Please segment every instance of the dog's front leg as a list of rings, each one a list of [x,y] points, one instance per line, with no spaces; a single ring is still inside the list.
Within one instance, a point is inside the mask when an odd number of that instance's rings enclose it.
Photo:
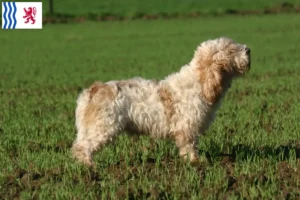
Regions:
[[[189,133],[185,131],[177,131],[174,133],[176,145],[179,149],[179,155],[185,159],[185,160],[189,160],[191,162],[197,162],[199,158],[196,147],[197,145],[198,138]]]

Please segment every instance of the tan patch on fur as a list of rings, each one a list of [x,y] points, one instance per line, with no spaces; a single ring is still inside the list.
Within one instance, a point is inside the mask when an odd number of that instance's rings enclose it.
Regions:
[[[111,86],[108,85],[100,82],[95,82],[89,89],[89,93],[90,101],[85,110],[84,116],[85,124],[87,124],[87,125],[95,121],[96,118],[103,107],[105,102],[113,100],[115,98],[115,94],[112,89]]]
[[[174,114],[175,114],[174,101],[173,101],[171,92],[166,88],[159,88],[158,91],[159,96],[161,101],[164,106],[164,112],[167,118],[168,122],[169,122]]]
[[[224,85],[226,85],[228,81],[227,82],[226,73],[229,77],[230,75],[227,71],[228,71],[227,67],[228,63],[219,61],[218,63],[214,63],[211,58],[206,60],[200,60],[202,61],[197,64],[199,65],[198,70],[199,75],[199,80],[202,86],[202,96],[211,104],[213,104],[217,102],[221,96],[224,90]]]
[[[188,143],[193,143],[191,142],[195,139],[194,138],[193,134],[188,134],[184,131],[178,131],[174,132],[174,138],[176,141],[177,146],[183,146]]]
[[[176,131],[174,134],[174,136],[176,143],[177,146],[180,147],[184,146],[187,142],[188,143],[187,137],[186,136],[184,132],[182,131]]]
[[[113,99],[114,97],[115,96],[113,91],[112,90],[111,86],[108,85],[100,82],[95,82],[94,85],[93,83],[89,89],[90,99],[92,99],[96,93],[99,96],[103,96],[103,97],[105,96],[106,98]]]
[[[95,84],[91,86],[89,94],[90,94],[90,99],[94,96],[95,92],[96,94],[97,92],[100,88],[101,87],[97,87],[99,86]]]
[[[210,70],[199,69],[199,79],[201,83],[202,87],[202,94],[205,99],[210,103],[212,104],[216,103],[219,98],[220,97],[223,90],[221,83],[221,79],[222,79],[220,74],[209,71]]]

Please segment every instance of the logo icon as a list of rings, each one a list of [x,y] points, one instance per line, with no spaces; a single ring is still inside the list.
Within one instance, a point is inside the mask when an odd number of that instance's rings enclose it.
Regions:
[[[2,29],[42,29],[42,2],[2,2]]]
[[[29,23],[29,19],[30,20],[33,22],[30,24],[35,24],[35,21],[37,20],[34,19],[36,14],[36,7],[28,7],[28,10],[25,9],[27,8],[24,8],[25,16],[22,17],[27,19],[25,22],[26,24]]]

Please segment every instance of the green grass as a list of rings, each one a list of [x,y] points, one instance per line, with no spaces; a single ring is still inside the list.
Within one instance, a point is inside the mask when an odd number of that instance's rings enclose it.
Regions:
[[[0,199],[85,199],[152,198],[181,199],[187,198],[196,199],[251,198],[266,199],[299,198],[300,176],[300,142],[300,117],[299,94],[300,60],[299,15],[285,15],[240,17],[226,16],[221,18],[209,17],[185,20],[184,19],[147,21],[140,20],[134,21],[56,25],[48,25],[39,31],[29,30],[1,31],[0,36],[0,72]],[[199,153],[208,157],[210,164],[192,166],[182,161],[173,142],[163,140],[153,141],[146,137],[136,138],[129,138],[123,135],[112,145],[107,146],[95,155],[96,170],[88,169],[74,161],[70,155],[70,148],[75,136],[74,118],[75,102],[78,94],[82,88],[87,87],[96,80],[126,79],[135,76],[142,76],[146,78],[162,78],[189,62],[197,45],[202,41],[224,35],[233,38],[237,41],[249,45],[252,53],[252,68],[248,75],[236,81],[225,98],[216,120],[205,135],[200,138]]]
[[[221,2],[214,0],[215,1],[207,0],[187,0],[183,1],[175,0],[166,0],[162,1],[158,0],[136,0],[118,1],[114,0],[106,1],[100,1],[88,0],[84,2],[78,0],[74,2],[74,0],[63,0],[55,2],[55,10],[59,13],[66,13],[76,15],[83,15],[91,13],[100,15],[107,14],[115,15],[120,16],[132,16],[137,13],[146,14],[158,14],[162,13],[171,14],[177,13],[177,14],[194,12],[209,13],[219,12],[222,13],[226,10],[230,9],[241,10],[255,10],[262,9],[276,5],[282,3],[282,0],[264,0],[266,1],[255,0],[249,1],[251,0],[229,0]],[[300,0],[285,0],[284,2],[288,2],[294,4],[300,4]]]
[[[210,0],[186,0],[182,1],[178,0],[128,0],[124,1],[118,0],[97,1],[93,0],[60,0],[58,1],[54,0],[54,11],[59,14],[75,16],[88,16],[92,18],[95,16],[110,16],[132,18],[138,17],[142,15],[184,15],[197,12],[203,14],[221,14],[234,11],[253,10],[260,11],[265,9],[282,5],[287,7],[300,6],[300,0],[263,0],[265,1],[257,0],[228,0],[224,1]],[[49,11],[48,7],[49,7],[48,1],[43,2],[44,14]]]

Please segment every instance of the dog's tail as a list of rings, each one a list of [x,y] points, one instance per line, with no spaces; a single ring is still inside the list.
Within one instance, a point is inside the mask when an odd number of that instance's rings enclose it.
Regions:
[[[87,108],[90,101],[89,93],[89,89],[86,89],[82,91],[82,92],[79,96],[77,100],[77,105],[75,113],[76,119],[76,126],[77,130],[81,129],[84,123],[83,122],[86,111],[86,107]]]

